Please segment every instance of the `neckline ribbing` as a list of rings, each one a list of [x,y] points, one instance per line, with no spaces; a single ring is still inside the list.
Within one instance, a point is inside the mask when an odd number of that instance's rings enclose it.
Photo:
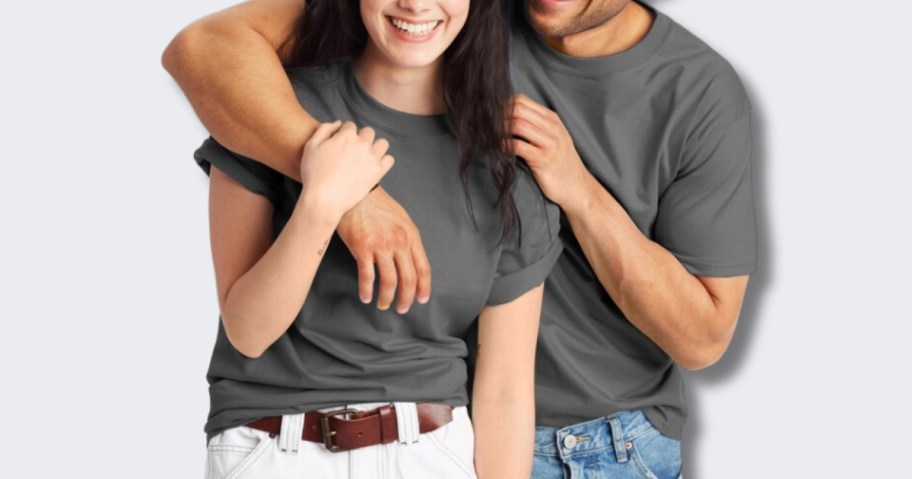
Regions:
[[[654,21],[649,31],[644,38],[631,48],[616,54],[598,57],[583,58],[570,56],[558,51],[546,43],[536,31],[529,24],[524,11],[519,16],[520,28],[521,32],[534,55],[546,66],[576,76],[594,76],[618,73],[631,69],[642,64],[652,57],[664,44],[671,30],[672,22],[669,17],[647,5],[642,4],[654,14]]]
[[[354,73],[354,69],[351,61],[345,61],[343,67],[343,86],[342,93],[347,103],[371,126],[375,126],[396,134],[409,137],[442,135],[451,134],[447,114],[431,115],[421,115],[403,112],[386,106],[371,96],[359,83]]]

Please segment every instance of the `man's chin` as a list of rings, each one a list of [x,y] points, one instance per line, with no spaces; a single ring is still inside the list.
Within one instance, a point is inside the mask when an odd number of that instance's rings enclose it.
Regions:
[[[553,0],[527,0],[526,9],[527,17],[530,24],[540,35],[549,38],[560,37],[566,35],[571,26],[573,17],[575,12],[569,8],[579,2],[556,2]],[[559,4],[566,3],[566,7]]]

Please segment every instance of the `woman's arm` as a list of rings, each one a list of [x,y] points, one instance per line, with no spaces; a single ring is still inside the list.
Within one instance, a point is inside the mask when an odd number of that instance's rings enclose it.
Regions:
[[[479,479],[530,478],[534,444],[534,361],[543,291],[541,284],[511,302],[485,308],[479,316],[477,358],[472,399],[472,412],[475,435],[475,466]]]
[[[379,149],[369,129],[359,133],[351,122],[342,126],[337,122],[320,126],[305,147],[301,173],[303,188],[291,217],[278,237],[273,242],[272,223],[273,206],[267,199],[249,191],[216,168],[211,169],[210,198],[210,235],[221,315],[228,339],[239,352],[251,358],[257,358],[288,329],[303,305],[328,242],[342,215],[362,199],[389,169],[394,161],[388,155],[379,161],[371,161],[373,155],[363,150],[370,145]]]
[[[162,63],[184,92],[202,122],[216,140],[231,150],[255,159],[292,178],[299,179],[298,165],[304,144],[320,124],[300,107],[282,64],[283,46],[291,35],[296,21],[304,11],[304,0],[250,0],[200,19],[186,27],[172,40],[163,53]]]

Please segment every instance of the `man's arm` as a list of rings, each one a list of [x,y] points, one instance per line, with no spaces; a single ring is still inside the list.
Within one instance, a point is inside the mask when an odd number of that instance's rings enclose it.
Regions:
[[[514,101],[513,130],[519,138],[513,141],[516,154],[525,158],[545,194],[562,208],[583,251],[602,285],[627,318],[680,365],[691,370],[707,368],[722,356],[731,341],[748,282],[748,276],[724,277],[709,277],[693,275],[664,247],[646,237],[638,228],[620,204],[587,170],[575,149],[572,139],[557,114],[520,94]]]
[[[161,62],[184,92],[202,122],[217,141],[233,151],[262,162],[290,177],[300,180],[299,162],[304,144],[319,125],[298,103],[279,56],[297,20],[304,10],[304,2],[300,0],[251,0],[200,19],[185,28],[173,39],[164,52]]]
[[[251,0],[201,19],[188,26],[175,37],[165,50],[162,60],[164,67],[174,78],[187,96],[196,113],[215,139],[232,151],[256,160],[290,177],[300,180],[299,164],[304,145],[319,125],[299,104],[283,67],[283,55],[287,53],[288,40],[300,15],[305,14],[303,0]],[[344,216],[337,230],[357,261],[359,273],[359,296],[368,303],[374,294],[374,278],[378,277],[377,307],[384,310],[390,307],[398,289],[396,310],[405,313],[415,299],[423,303],[429,299],[431,287],[431,269],[417,228],[403,208],[380,187]]]

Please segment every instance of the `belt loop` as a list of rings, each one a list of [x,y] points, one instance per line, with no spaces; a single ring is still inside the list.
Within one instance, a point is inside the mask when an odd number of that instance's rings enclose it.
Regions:
[[[304,412],[299,414],[283,415],[282,418],[279,440],[279,445],[280,449],[283,453],[294,454],[298,453],[300,443],[302,439],[304,423]]]
[[[396,411],[399,440],[400,444],[418,443],[419,439],[419,424],[416,404],[411,402],[394,402],[393,405]]]
[[[607,418],[608,425],[609,425],[616,455],[617,463],[625,463],[628,459],[626,446],[624,438],[624,434],[620,420],[617,415],[612,415]]]

